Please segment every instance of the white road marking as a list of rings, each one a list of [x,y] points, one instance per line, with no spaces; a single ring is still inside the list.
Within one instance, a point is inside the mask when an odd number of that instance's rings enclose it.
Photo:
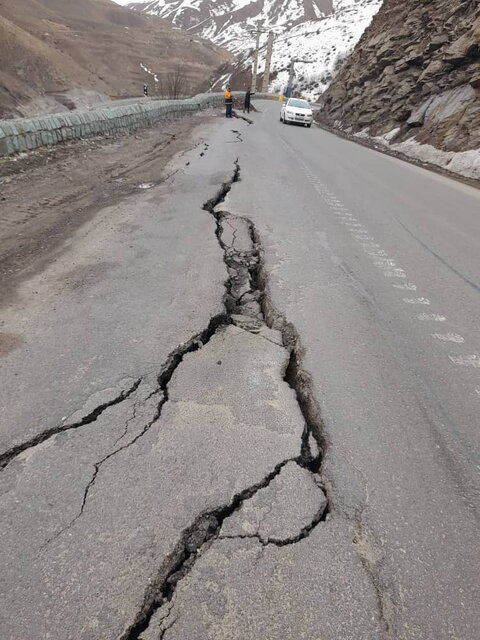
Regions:
[[[415,291],[417,290],[417,286],[415,284],[411,283],[407,283],[403,284],[393,284],[392,286],[395,288],[404,290]]]
[[[433,335],[431,336],[439,340],[446,342],[464,343],[466,341],[465,340],[461,335],[453,333],[439,334],[441,333],[435,333],[430,335]]]
[[[430,305],[430,300],[426,298],[420,297],[422,298],[405,298],[404,297],[403,302],[408,304],[425,305]]]
[[[442,322],[446,321],[446,317],[439,314],[434,314],[422,313],[417,316],[417,320],[424,321]]]
[[[340,222],[348,231],[354,240],[362,246],[363,250],[372,260],[374,266],[382,270],[384,277],[406,279],[407,275],[405,271],[396,265],[395,260],[389,258],[387,254],[362,225],[352,214],[344,204],[340,201],[318,177],[313,175],[300,157],[292,150],[306,170],[306,174],[312,185],[337,217]],[[449,355],[450,361],[459,366],[480,368],[480,356],[476,354],[465,356],[461,355],[457,356]],[[465,339],[461,335],[451,332],[445,333],[431,333],[432,337],[443,342],[464,343]],[[416,316],[419,321],[426,322],[446,322],[446,317],[437,313],[421,313]],[[423,297],[416,298],[403,298],[404,303],[412,305],[430,305],[430,299]],[[406,282],[401,284],[392,284],[395,288],[406,291],[417,291],[417,285],[411,282]],[[476,395],[480,396],[480,388],[475,388]]]
[[[471,355],[463,356],[455,356],[449,355],[450,360],[456,365],[469,367],[480,368],[480,356],[476,354]]]

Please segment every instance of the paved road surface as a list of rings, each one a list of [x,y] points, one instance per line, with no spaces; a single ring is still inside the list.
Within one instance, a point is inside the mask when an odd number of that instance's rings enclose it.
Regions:
[[[478,544],[480,432],[480,192],[322,132],[282,125],[275,118],[276,106],[264,107],[240,156],[243,180],[228,199],[226,209],[253,219],[265,245],[272,297],[278,309],[296,326],[306,350],[306,368],[312,372],[330,446],[324,473],[331,483],[338,508],[353,518],[372,553],[369,563],[381,593],[383,609],[394,638],[476,638],[480,635]]]
[[[278,104],[261,101],[253,125],[214,119],[203,156],[197,148],[177,159],[178,174],[169,183],[104,210],[80,229],[53,263],[21,287],[5,314],[2,329],[14,346],[2,359],[3,404],[1,496],[2,560],[0,628],[2,639],[108,640],[278,639],[282,638],[474,640],[480,636],[478,555],[480,358],[479,314],[480,266],[480,197],[477,191],[314,129],[285,126],[278,121]]]

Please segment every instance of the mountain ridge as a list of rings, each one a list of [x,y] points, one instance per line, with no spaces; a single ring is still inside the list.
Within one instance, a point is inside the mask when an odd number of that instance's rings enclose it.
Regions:
[[[313,64],[300,66],[297,78],[297,88],[311,98],[316,98],[325,90],[344,58],[349,54],[381,4],[382,0],[223,0],[216,2],[209,0],[138,0],[127,5],[137,12],[157,15],[169,21],[175,26],[226,48],[241,59],[233,76],[238,78],[238,71],[244,71],[244,85],[252,65],[254,45],[254,37],[250,30],[261,19],[264,29],[273,28],[278,34],[272,57],[272,81],[269,88],[280,92],[287,82],[289,65],[292,58],[309,59]],[[263,70],[267,35],[262,35],[260,70]],[[224,73],[219,84],[224,83],[232,77],[232,73]]]
[[[172,72],[177,64],[181,64],[189,92],[206,83],[214,70],[233,58],[229,53],[206,41],[193,41],[188,35],[173,29],[169,23],[156,17],[136,13],[109,0],[0,0],[0,56],[2,60],[0,71],[0,118],[35,115],[86,106],[113,97],[143,96],[143,82],[149,83],[152,94],[155,94],[155,74]]]

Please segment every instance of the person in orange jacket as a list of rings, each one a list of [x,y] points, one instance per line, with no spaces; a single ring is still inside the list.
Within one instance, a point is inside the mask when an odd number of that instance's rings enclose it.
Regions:
[[[233,117],[232,113],[233,105],[233,96],[229,86],[227,86],[224,96],[225,99],[226,115],[227,118],[231,118]]]

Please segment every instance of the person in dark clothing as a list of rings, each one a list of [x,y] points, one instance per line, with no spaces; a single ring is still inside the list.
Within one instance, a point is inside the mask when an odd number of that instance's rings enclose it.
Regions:
[[[225,100],[226,112],[226,117],[228,118],[232,118],[233,116],[232,112],[233,106],[233,96],[230,89],[230,85],[229,87],[228,85],[224,95]]]
[[[144,96],[147,97],[148,97],[148,85],[146,84],[143,85]]]
[[[251,103],[251,96],[256,95],[250,91],[250,89],[249,88],[246,92],[244,101],[244,105],[243,112],[246,113],[244,112],[250,113]]]

